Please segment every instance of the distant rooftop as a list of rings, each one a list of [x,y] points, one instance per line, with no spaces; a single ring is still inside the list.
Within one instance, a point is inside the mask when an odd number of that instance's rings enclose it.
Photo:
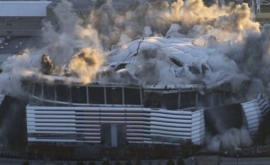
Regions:
[[[108,0],[68,0],[73,6],[74,12],[79,13],[90,13],[94,6],[98,6],[106,2]],[[112,0],[112,5],[115,10],[119,11],[127,9],[127,7],[135,0]],[[53,0],[51,4],[47,7],[49,8],[53,8],[52,9],[56,7],[61,1],[62,0]]]
[[[46,7],[52,2],[50,1],[0,1],[0,17],[46,17]]]
[[[26,49],[31,48],[40,48],[42,43],[39,37],[0,37],[0,65],[9,57],[15,54],[19,54],[22,52]]]

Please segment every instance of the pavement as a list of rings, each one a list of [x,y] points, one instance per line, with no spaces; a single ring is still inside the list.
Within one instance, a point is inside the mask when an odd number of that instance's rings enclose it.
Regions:
[[[32,165],[76,165],[77,161],[56,161],[52,162],[48,160],[28,160],[29,164]],[[14,159],[0,158],[0,165],[20,165],[26,160],[18,159]],[[160,164],[161,165],[166,165],[167,160],[142,160],[142,165],[158,165],[159,162]],[[95,161],[96,165],[102,165],[103,161]],[[128,161],[124,160],[126,161],[119,161],[122,165],[126,165],[124,164]],[[109,161],[111,165],[114,165],[116,161]],[[81,161],[86,165],[90,162],[88,161]],[[134,161],[130,161],[134,164],[136,162]],[[176,164],[176,160],[174,160],[175,162]]]
[[[186,165],[270,165],[270,157],[256,158],[230,158],[226,157],[208,156],[199,156],[197,157],[193,157],[185,160],[186,164]],[[196,163],[197,160],[197,164]]]
[[[39,47],[41,44],[40,40],[42,40],[38,37],[1,37],[0,38],[2,38],[3,42],[0,43],[0,54],[14,54],[19,52],[27,48]]]
[[[198,156],[196,157],[192,157],[184,160],[186,165],[270,165],[270,157],[268,158],[228,158],[222,157],[218,158],[217,156]],[[56,161],[52,162],[48,160],[29,160],[30,165],[70,165],[76,165],[77,161]],[[20,165],[26,160],[16,159],[12,159],[0,158],[0,165]],[[167,160],[141,160],[142,164],[143,165],[158,165],[160,162],[160,165],[166,165]],[[95,161],[96,165],[102,165],[103,161]],[[115,161],[110,161],[110,165],[114,165]],[[125,165],[126,161],[120,161],[122,165]],[[86,165],[90,162],[88,161],[83,161]],[[136,161],[132,161],[133,165]],[[176,165],[176,158],[175,161],[174,159]],[[219,162],[217,161],[220,160]]]
[[[24,50],[30,48],[41,48],[41,44],[42,45],[39,37],[0,37],[0,64],[1,64],[9,57],[14,55],[15,54],[20,53]]]

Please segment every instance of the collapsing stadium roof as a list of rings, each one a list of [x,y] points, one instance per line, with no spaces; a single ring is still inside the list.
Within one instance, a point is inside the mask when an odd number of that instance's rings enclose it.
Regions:
[[[144,70],[149,69],[153,73],[157,72],[157,75],[151,73],[151,79],[158,78],[153,84],[175,85],[198,84],[204,84],[210,88],[213,88],[228,82],[236,76],[238,68],[235,62],[224,55],[220,54],[213,49],[210,49],[206,47],[199,47],[194,44],[195,40],[193,39],[183,37],[179,38],[146,37],[146,38],[135,40],[120,48],[112,51],[108,53],[108,62],[114,67],[116,71],[121,72],[127,71],[137,78],[140,78],[140,72],[147,72]],[[142,82],[143,84],[147,84],[147,82]],[[141,77],[142,79],[148,77]]]

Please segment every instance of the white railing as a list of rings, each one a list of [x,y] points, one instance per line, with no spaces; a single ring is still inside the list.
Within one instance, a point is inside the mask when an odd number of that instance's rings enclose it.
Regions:
[[[261,95],[258,95],[258,97],[248,102],[243,103],[241,104],[243,109],[243,111],[247,121],[247,126],[250,133],[251,134],[256,134],[259,128],[259,126],[266,113],[269,111],[269,105],[268,100],[265,96]]]

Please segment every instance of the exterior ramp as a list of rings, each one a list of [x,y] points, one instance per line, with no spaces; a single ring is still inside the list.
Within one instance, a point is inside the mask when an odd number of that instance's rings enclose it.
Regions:
[[[256,99],[250,100],[252,101],[246,102],[241,104],[243,109],[244,114],[246,118],[247,123],[247,127],[251,135],[252,135],[256,134],[259,128],[259,126],[266,113],[269,111],[269,106],[268,99],[266,96],[259,94]]]

